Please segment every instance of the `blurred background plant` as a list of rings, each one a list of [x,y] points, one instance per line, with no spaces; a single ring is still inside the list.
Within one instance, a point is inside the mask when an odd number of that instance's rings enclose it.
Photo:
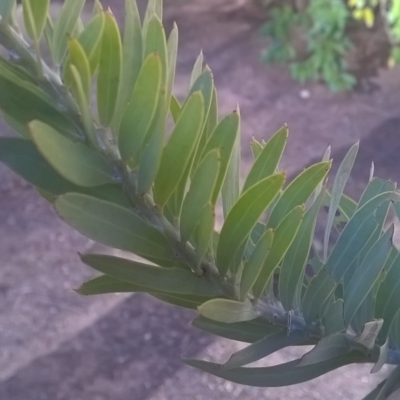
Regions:
[[[325,82],[333,92],[337,92],[352,89],[357,83],[356,77],[350,70],[346,61],[346,55],[353,45],[348,32],[349,25],[354,21],[358,22],[370,29],[379,21],[383,24],[387,38],[391,48],[388,66],[392,66],[400,62],[400,0],[307,0],[275,2],[271,0],[265,0],[264,4],[269,7],[269,19],[261,28],[261,34],[270,38],[273,42],[265,51],[262,56],[262,60],[268,63],[277,63],[288,64],[293,78],[301,82],[316,79]],[[303,47],[298,45],[298,37],[299,33],[304,43]]]

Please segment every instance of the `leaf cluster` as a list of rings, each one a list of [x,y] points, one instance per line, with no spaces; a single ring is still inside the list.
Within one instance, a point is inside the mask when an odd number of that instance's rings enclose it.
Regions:
[[[170,304],[197,310],[199,314],[192,325],[216,335],[251,343],[223,364],[187,359],[188,364],[235,382],[258,386],[281,386],[307,381],[349,363],[374,363],[373,373],[387,363],[400,365],[400,254],[392,242],[393,226],[386,225],[390,207],[400,213],[399,195],[394,184],[372,177],[358,203],[343,194],[359,145],[352,147],[341,164],[330,191],[326,186],[326,178],[331,165],[329,148],[321,161],[309,166],[289,183],[279,165],[288,137],[288,129],[285,125],[266,142],[253,139],[251,145],[254,161],[244,183],[240,186],[240,109],[219,118],[217,93],[209,67],[204,65],[202,52],[197,59],[191,75],[187,96],[180,101],[173,94],[179,32],[175,25],[167,36],[162,23],[162,5],[160,0],[150,0],[143,19],[139,15],[135,0],[125,0],[125,27],[123,35],[111,12],[95,1],[91,20],[84,23],[80,17],[85,1],[66,0],[57,19],[50,17],[48,1],[25,0],[21,10],[13,1],[1,2],[0,43],[8,56],[0,56],[0,108],[2,116],[20,137],[0,138],[0,160],[34,186],[68,224],[95,241],[132,254],[125,258],[101,254],[83,254],[81,261],[101,274],[76,289],[85,296],[119,292],[144,292]],[[316,345],[301,358],[281,365],[264,368],[243,367],[285,347],[311,344]],[[319,215],[325,207],[328,212],[322,251],[316,249],[314,234]],[[369,398],[382,398],[398,388],[398,368]],[[216,208],[223,210],[223,228],[216,230]],[[42,52],[46,43],[51,57],[49,62],[43,61]],[[23,13],[26,35],[18,24],[18,11]],[[338,232],[338,239],[332,243],[332,231]]]

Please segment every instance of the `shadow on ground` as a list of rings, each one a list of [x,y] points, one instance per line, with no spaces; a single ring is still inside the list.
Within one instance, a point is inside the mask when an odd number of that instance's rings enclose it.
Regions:
[[[192,356],[211,343],[212,337],[190,328],[190,322],[193,318],[193,313],[165,305],[145,295],[134,295],[116,307],[108,314],[67,342],[61,344],[59,348],[51,354],[37,358],[21,369],[12,377],[0,383],[0,398],[6,400],[84,400],[105,400],[152,399],[151,394],[182,366],[182,355]]]

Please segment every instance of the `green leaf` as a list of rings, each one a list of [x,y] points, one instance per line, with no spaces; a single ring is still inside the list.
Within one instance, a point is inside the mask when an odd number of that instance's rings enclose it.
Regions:
[[[266,320],[261,317],[259,317],[250,321],[246,321],[234,323],[226,323],[215,321],[199,315],[192,323],[193,326],[204,331],[217,335],[219,337],[227,338],[233,340],[250,343],[253,343],[258,341],[270,334],[280,332],[281,328],[272,325]]]
[[[210,246],[210,243],[213,236],[214,231],[215,219],[215,215],[214,206],[209,202],[203,209],[197,229],[196,242],[197,244],[196,251],[198,259],[198,265],[202,261],[206,254]]]
[[[192,86],[190,90],[189,95],[197,91],[201,91],[203,95],[205,107],[204,120],[204,124],[202,128],[202,133],[199,145],[195,158],[193,162],[195,167],[201,159],[201,155],[205,154],[203,150],[208,138],[209,133],[207,129],[207,123],[210,110],[213,99],[215,92],[214,82],[212,73],[210,69],[206,67],[202,74],[199,76]]]
[[[233,369],[252,363],[268,356],[281,349],[291,346],[296,346],[300,343],[306,340],[306,336],[303,332],[297,331],[292,332],[289,336],[285,331],[281,330],[282,331],[274,332],[268,334],[262,339],[239,351],[233,354],[227,362],[223,365],[223,369]]]
[[[322,161],[329,161],[331,156],[331,146],[329,145],[325,151],[322,158]],[[319,195],[321,191],[323,186],[323,182],[320,182],[320,183],[317,187],[314,193],[314,201],[316,200]]]
[[[219,171],[219,155],[217,150],[213,150],[205,157],[199,165],[191,181],[190,189],[185,198],[182,209],[180,223],[181,241],[185,242],[189,240],[200,221],[204,208],[210,203],[216,181]]]
[[[105,12],[100,12],[93,17],[79,36],[78,40],[85,52],[89,61],[91,73],[92,76],[94,74],[99,64],[101,51],[102,40],[104,31],[105,21]]]
[[[254,296],[257,298],[261,297],[276,268],[282,260],[293,242],[300,226],[304,215],[304,206],[301,205],[296,207],[286,215],[274,231],[274,238],[272,246],[263,265],[262,269],[254,286],[253,291]]]
[[[236,301],[227,299],[213,299],[206,302],[198,307],[198,312],[203,316],[210,319],[221,322],[228,323],[233,323],[252,320],[256,318],[257,316],[250,301],[248,300],[241,302]]]
[[[149,0],[147,6],[145,14],[143,26],[146,28],[149,22],[154,13],[160,20],[162,20],[163,12],[163,4],[162,0]]]
[[[118,25],[112,13],[109,11],[105,13],[105,22],[102,40],[97,81],[97,102],[99,118],[103,126],[109,126],[114,114],[116,106],[122,66],[122,44]]]
[[[71,76],[71,89],[74,94],[80,109],[81,114],[83,123],[89,140],[92,145],[97,146],[97,139],[95,136],[95,128],[90,108],[89,99],[90,93],[85,93],[85,89],[80,75],[78,71],[74,65],[70,65],[69,69]]]
[[[7,113],[3,111],[0,111],[0,115],[4,122],[9,126],[17,133],[21,136],[26,139],[29,139],[29,131],[27,126],[23,123],[17,119]]]
[[[227,217],[230,211],[237,201],[239,197],[240,193],[240,170],[241,150],[240,135],[238,135],[234,144],[231,157],[228,166],[225,179],[223,182],[222,191],[222,202],[224,218],[228,218]],[[239,109],[237,109],[237,114],[239,115]]]
[[[310,281],[302,299],[302,309],[303,315],[307,323],[311,323],[318,317],[323,317],[323,311],[321,314],[321,310],[326,302],[333,292],[336,286],[335,280],[323,266],[318,272]]]
[[[345,328],[344,313],[344,306],[342,298],[335,301],[328,307],[323,319],[323,323],[325,328],[325,333],[327,336],[335,334],[341,332],[345,331],[346,327]]]
[[[378,290],[375,309],[375,316],[384,320],[383,326],[379,336],[381,341],[384,342],[387,336],[393,319],[400,307],[400,253],[396,250],[393,251],[397,254],[391,264],[386,265],[385,269],[387,269],[386,275]]]
[[[122,69],[116,108],[113,120],[113,127],[116,132],[127,105],[131,98],[133,90],[141,68],[143,59],[143,43],[140,17],[136,2],[135,0],[125,0],[125,20],[122,51],[123,57]],[[143,105],[143,107],[142,111],[146,109]],[[151,85],[151,80],[148,81]]]
[[[194,64],[191,74],[189,87],[191,88],[200,76],[203,70],[203,64],[204,60],[203,57],[203,53],[201,50]]]
[[[360,252],[376,229],[377,225],[374,214],[379,206],[386,201],[398,201],[398,195],[393,191],[383,193],[371,199],[359,209],[357,211],[343,229],[329,257],[325,266],[326,270],[332,275],[336,282],[341,281],[346,272],[355,260]]]
[[[351,352],[351,347],[347,335],[342,333],[338,333],[333,335],[322,338],[312,350],[303,356],[298,364],[298,367],[303,367],[309,365],[317,364],[328,361],[347,354]]]
[[[253,137],[250,143],[250,145],[254,161],[255,160],[257,160],[263,149],[263,145],[259,142]]]
[[[217,253],[216,263],[222,277],[230,270],[236,271],[237,265],[237,259],[241,257],[241,254],[236,254],[247,240],[252,230],[261,216],[279,191],[283,184],[285,179],[284,174],[277,174],[262,180],[244,193],[236,203],[226,219],[221,231]]]
[[[67,85],[71,85],[75,79],[71,75],[69,67],[72,65],[76,68],[82,85],[83,93],[85,96],[87,104],[90,100],[91,74],[89,61],[83,48],[77,39],[70,38],[68,42],[69,55],[67,60],[66,67],[64,73],[64,80]]]
[[[170,101],[171,95],[173,88],[174,84],[176,67],[178,47],[179,34],[178,33],[178,27],[174,21],[173,27],[171,31],[167,42],[168,58],[168,67],[167,86],[166,93],[167,101]]]
[[[300,306],[301,289],[303,284],[305,270],[309,256],[310,251],[313,240],[317,217],[325,194],[323,190],[313,204],[307,211],[302,222],[295,238],[292,244],[286,254],[281,266],[279,276],[279,298],[282,304],[287,311],[293,309],[298,310]]]
[[[121,154],[121,157],[124,162],[129,162],[133,165],[137,164],[139,154],[146,136],[148,133],[156,113],[160,95],[161,83],[161,62],[159,56],[153,53],[147,57],[142,66],[135,85],[132,96],[127,106],[120,125],[118,140],[119,149]]]
[[[153,292],[149,294],[158,299],[162,301],[173,305],[178,306],[189,309],[197,310],[198,306],[207,301],[207,298],[201,297],[203,296],[183,295],[170,294],[158,292],[155,293]]]
[[[222,119],[211,135],[204,148],[202,158],[212,150],[218,149],[220,153],[220,169],[217,181],[212,198],[213,205],[216,202],[227,174],[228,167],[236,140],[238,136],[240,123],[240,117],[237,111],[235,111]]]
[[[25,125],[35,119],[40,120],[52,126],[60,132],[68,136],[77,137],[81,134],[83,135],[82,129],[68,112],[61,111],[50,97],[46,95],[43,91],[29,82],[23,81],[16,76],[5,77],[6,72],[0,64],[0,109],[16,122]]]
[[[331,198],[328,215],[324,238],[323,257],[323,261],[326,262],[328,255],[328,251],[329,241],[330,235],[334,220],[343,192],[356,158],[359,146],[359,142],[355,143],[347,153],[339,167],[334,181],[332,190],[331,194]]]
[[[185,170],[193,156],[201,131],[204,115],[204,102],[201,92],[194,92],[183,108],[175,127],[168,141],[163,150],[158,173],[155,180],[154,193],[155,202],[161,207],[165,205],[183,176]]]
[[[9,19],[12,15],[12,12],[14,8],[16,5],[16,1],[14,0],[2,0],[0,3],[0,9],[1,23],[7,23]]]
[[[389,331],[389,343],[391,347],[391,348],[395,348],[397,351],[400,347],[400,311],[399,309],[392,319],[391,325]]]
[[[184,360],[187,364],[198,369],[232,382],[259,387],[277,387],[286,386],[308,381],[338,368],[361,360],[363,356],[356,353],[351,353],[346,355],[327,361],[302,367],[297,366],[299,360],[296,360],[281,364],[269,367],[258,367],[252,368],[246,367],[227,370],[222,368],[220,364],[199,360]]]
[[[181,110],[181,105],[178,100],[173,94],[171,97],[170,106],[170,111],[175,125],[179,117]]]
[[[107,275],[103,275],[85,282],[75,291],[82,295],[95,295],[113,293],[122,293],[129,292],[127,293],[140,292],[146,292],[149,290],[146,288],[126,281],[122,281],[113,277]]]
[[[213,88],[211,102],[206,122],[204,134],[206,139],[208,140],[208,139],[214,130],[218,123],[218,105],[217,92],[215,86]]]
[[[145,141],[143,151],[141,152],[138,173],[138,192],[141,194],[148,192],[151,188],[158,172],[160,164],[164,141],[166,118],[168,109],[164,96],[159,96],[158,107],[156,111],[155,116],[149,129],[149,132]]]
[[[49,0],[23,0],[23,10],[25,27],[30,37],[34,40],[38,42],[43,34],[49,7]]]
[[[168,293],[207,296],[211,297],[217,295],[216,290],[212,284],[203,277],[197,276],[190,271],[178,268],[164,268],[141,263],[131,260],[105,255],[88,254],[81,256],[82,261],[94,269],[102,273],[123,281],[129,282],[139,286],[145,287],[150,292],[154,290]]]
[[[260,180],[275,173],[285,147],[288,135],[288,130],[287,126],[284,126],[274,134],[262,149],[257,157],[249,174],[248,175],[242,190],[243,192]]]
[[[162,86],[166,88],[168,67],[167,54],[168,53],[166,39],[164,29],[161,20],[156,16],[158,15],[153,15],[150,19],[148,23],[144,38],[144,57],[146,58],[149,54],[156,53],[159,55],[161,61],[162,81]]]
[[[0,138],[0,160],[15,172],[24,178],[25,180],[47,192],[58,195],[74,189],[74,185],[58,175],[36,149],[32,142],[24,139],[8,138]]]
[[[60,16],[55,25],[52,43],[52,53],[53,59],[56,64],[61,65],[66,53],[67,49],[67,41],[70,36],[73,36],[73,32],[74,30],[86,0],[65,0],[62,7],[61,11]]]
[[[275,228],[288,212],[298,205],[304,204],[327,174],[330,168],[331,162],[320,162],[306,169],[289,184],[272,210],[267,224],[267,228]]]
[[[207,297],[191,295],[179,295],[162,292],[148,292],[149,289],[135,284],[119,280],[106,275],[103,275],[84,283],[81,287],[76,290],[79,294],[86,295],[94,295],[112,293],[120,293],[145,292],[162,301],[175,305],[191,309],[196,309],[199,305],[208,300]]]
[[[54,170],[37,150],[32,142],[24,139],[8,138],[0,138],[0,160],[15,172],[21,176],[27,181],[48,194],[56,196],[69,192],[78,192],[83,193],[121,205],[125,207],[129,207],[129,201],[125,194],[119,186],[113,185],[104,185],[92,188],[86,188],[77,186],[62,177]]]
[[[114,169],[107,159],[94,150],[81,143],[71,141],[60,134],[49,126],[39,121],[33,121],[29,126],[32,138],[39,151],[54,168],[59,173],[68,180],[80,186],[85,186],[90,187],[112,182],[113,180]]]
[[[396,186],[393,182],[384,180],[377,178],[373,178],[368,184],[362,194],[357,206],[357,209],[359,209],[365,204],[376,196],[382,193],[389,192],[395,190]]]
[[[352,278],[344,293],[344,313],[346,325],[350,323],[361,304],[371,290],[379,276],[384,266],[391,247],[394,228],[392,225],[371,248],[359,268],[357,269]]]
[[[244,300],[251,289],[255,283],[261,271],[272,245],[274,238],[274,233],[272,229],[266,230],[258,241],[250,258],[247,263],[245,263],[242,273],[240,285],[240,291],[241,299]]]
[[[118,249],[131,252],[143,257],[163,261],[169,261],[173,260],[172,250],[168,241],[163,234],[148,224],[136,214],[129,210],[114,204],[85,195],[70,193],[60,196],[55,203],[55,207],[61,217],[70,225],[85,235],[94,240],[104,244]]]
[[[357,203],[349,197],[345,195],[342,195],[339,205],[339,210],[342,215],[346,218],[346,222],[351,219],[351,218],[355,212],[357,207]]]

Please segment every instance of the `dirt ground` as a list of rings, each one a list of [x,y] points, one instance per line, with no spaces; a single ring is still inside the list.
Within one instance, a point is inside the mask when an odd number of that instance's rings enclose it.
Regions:
[[[189,328],[193,313],[173,308],[141,295],[126,296],[114,295],[84,299],[71,290],[93,274],[78,262],[77,252],[88,250],[92,244],[58,220],[50,206],[39,198],[34,190],[5,168],[0,167],[0,400],[224,400],[239,398],[245,400],[266,399],[273,400],[296,399],[361,399],[387,372],[387,368],[376,375],[370,375],[368,367],[348,367],[308,383],[287,388],[269,389],[250,388],[225,382],[187,367],[181,361],[181,356],[193,355],[222,361],[243,345],[215,338]],[[289,125],[291,134],[282,165],[291,176],[321,157],[328,144],[332,144],[334,160],[338,162],[353,143],[361,139],[360,154],[347,190],[357,197],[368,178],[371,161],[375,161],[376,175],[398,181],[400,177],[400,69],[382,70],[354,93],[333,95],[323,86],[317,83],[302,85],[292,82],[286,69],[279,66],[264,66],[259,61],[259,54],[267,42],[256,33],[265,14],[250,1],[204,0],[167,0],[165,10],[166,27],[171,27],[174,20],[179,24],[180,48],[177,79],[175,91],[179,96],[186,93],[191,66],[201,48],[214,74],[219,96],[221,114],[227,113],[239,103],[242,117],[243,172],[247,169],[250,154],[248,143],[252,136],[266,139],[285,122]],[[297,355],[297,349],[278,353],[271,358],[275,364]],[[123,16],[123,0],[109,0],[104,2],[110,5],[119,19]],[[307,90],[310,95],[308,99],[301,98],[301,90]]]

